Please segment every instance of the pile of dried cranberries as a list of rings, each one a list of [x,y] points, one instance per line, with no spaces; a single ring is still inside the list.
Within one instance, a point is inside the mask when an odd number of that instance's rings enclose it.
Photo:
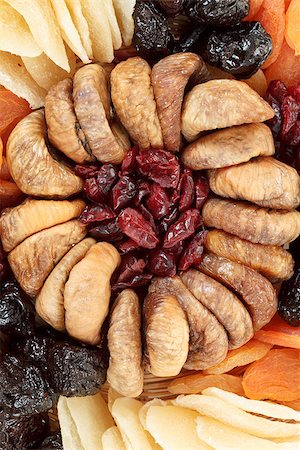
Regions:
[[[134,146],[127,154],[121,167],[110,164],[98,166],[75,166],[75,173],[85,179],[84,191],[89,203],[79,218],[81,223],[88,226],[89,234],[96,239],[113,243],[123,256],[121,265],[113,284],[113,290],[147,285],[153,276],[174,276],[177,270],[185,270],[192,265],[201,263],[205,234],[202,217],[199,212],[208,195],[209,189],[207,178],[202,172],[193,172],[180,166],[178,159],[170,152],[154,149],[141,151]]]

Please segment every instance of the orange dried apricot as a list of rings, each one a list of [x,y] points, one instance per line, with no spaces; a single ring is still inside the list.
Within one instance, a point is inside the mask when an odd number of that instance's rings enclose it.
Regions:
[[[287,10],[291,2],[291,0],[285,0],[285,10]]]
[[[280,401],[279,403],[294,409],[295,410],[300,411],[300,398],[299,400],[289,401],[290,402]]]
[[[292,327],[280,318],[278,314],[276,314],[271,321],[271,322],[255,333],[255,338],[260,341],[263,342],[284,347],[288,347],[298,349],[300,349],[300,326],[296,327]]]
[[[300,55],[300,4],[299,0],[292,0],[286,12],[286,21],[285,38],[289,46],[295,51],[295,55],[298,56]]]
[[[288,401],[292,401],[300,399],[300,351],[296,349],[280,348],[269,350],[268,354],[258,361],[255,362],[248,367],[243,376],[242,383],[246,396],[252,399],[261,400]]]
[[[0,138],[0,168],[1,170],[3,159],[3,143],[1,137]]]
[[[248,21],[252,20],[259,10],[264,0],[250,0],[249,3],[249,12],[247,16],[243,19],[244,21]]]
[[[0,109],[1,113],[0,120],[0,136],[2,136],[8,127],[13,124],[14,126],[24,117],[32,111],[27,101],[23,99],[18,97],[10,91],[1,86],[0,87]]]
[[[289,47],[285,40],[284,40],[278,59],[265,71],[265,75],[268,83],[273,80],[280,80],[284,82],[287,87],[291,87],[300,83],[300,56],[295,56],[294,50]]]
[[[235,393],[239,395],[244,395],[241,377],[226,374],[212,375],[207,375],[200,373],[189,375],[174,379],[168,386],[168,390],[173,394],[194,394],[202,392],[205,389],[209,387],[215,387],[231,392]]]

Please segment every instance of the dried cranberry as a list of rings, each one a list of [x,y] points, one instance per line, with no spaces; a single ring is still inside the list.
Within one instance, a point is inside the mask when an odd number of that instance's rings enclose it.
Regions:
[[[150,211],[142,204],[139,207],[139,209],[140,211],[147,221],[149,221],[154,231],[155,230],[156,232],[156,226],[154,218]]]
[[[163,188],[157,183],[152,183],[151,190],[150,194],[146,200],[146,205],[149,210],[155,219],[159,220],[168,214],[170,207],[170,202],[167,194],[164,188]]]
[[[89,178],[85,180],[84,187],[84,191],[87,197],[87,198],[96,203],[99,203],[104,201],[104,195],[96,179],[97,178]]]
[[[169,252],[162,249],[159,249],[152,251],[149,257],[148,268],[150,272],[154,275],[159,276],[174,276],[176,273],[176,263],[174,255]]]
[[[172,254],[177,258],[180,256],[184,248],[183,241],[179,241],[173,246],[169,248],[168,247],[168,252]]]
[[[132,279],[137,275],[138,275],[142,274],[146,264],[145,260],[141,258],[139,258],[133,255],[125,255],[127,256],[123,257],[121,265],[119,271],[119,275],[117,281],[117,283],[122,282],[126,282]]]
[[[9,265],[6,257],[6,253],[3,248],[1,242],[0,243],[0,281],[3,281],[6,277],[8,273],[9,267]]]
[[[269,92],[271,96],[280,103],[282,103],[284,99],[288,94],[288,91],[285,85],[282,81],[276,80],[272,81],[271,81],[268,88],[268,94]]]
[[[299,102],[300,102],[300,83],[299,85],[293,86],[289,88],[288,89],[289,94],[293,97]]]
[[[122,176],[112,190],[113,206],[116,209],[123,208],[129,205],[136,194],[137,190],[136,183],[130,176],[126,175]]]
[[[148,181],[142,180],[138,180],[137,187],[137,194],[133,202],[134,205],[137,206],[140,204],[144,197],[148,196],[150,194],[151,188],[151,183]]]
[[[98,240],[101,240],[109,242],[115,242],[121,240],[124,235],[123,234],[118,226],[116,222],[116,220],[107,220],[93,226],[93,228],[89,229],[89,234],[93,237]]]
[[[162,150],[151,149],[141,152],[137,157],[138,165],[140,173],[148,178],[153,181],[157,182],[163,187],[170,187],[176,188],[178,184],[180,175],[180,167],[177,159],[172,153]]]
[[[189,208],[190,208],[193,202],[194,198],[194,181],[193,179],[191,170],[187,169],[186,168],[184,172],[182,175],[180,183],[180,196],[179,209],[180,211],[184,211]]]
[[[140,212],[135,209],[131,208],[126,208],[118,215],[118,224],[121,230],[129,237],[136,242],[143,248],[149,248],[151,249],[156,247],[159,241],[150,223],[144,217]]]
[[[122,174],[125,175],[129,174],[135,171],[137,167],[136,156],[137,158],[138,152],[138,146],[135,146],[129,150],[126,155],[122,162],[121,171]]]
[[[266,96],[266,99],[275,112],[275,116],[267,122],[268,125],[271,129],[273,136],[276,138],[279,134],[281,130],[282,124],[282,115],[281,111],[280,104],[272,95],[268,93]]]
[[[98,172],[97,177],[97,181],[99,185],[99,187],[105,196],[106,195],[110,192],[110,191],[118,179],[118,173],[117,169],[114,165],[110,164],[104,164],[100,169]]]
[[[179,270],[186,270],[192,265],[198,264],[202,261],[203,257],[203,245],[208,231],[201,231],[195,235],[191,241],[185,249],[181,257],[179,264]]]
[[[138,244],[134,241],[132,239],[128,239],[124,241],[118,246],[120,252],[124,254],[137,249],[139,248],[139,244]]]
[[[300,143],[300,122],[298,119],[289,131],[285,134],[284,139],[287,145],[294,147],[298,146]]]
[[[178,201],[179,203],[180,197],[180,186],[179,186],[175,189],[173,189],[173,191],[170,197],[170,204],[173,205],[177,205]]]
[[[284,135],[293,127],[297,120],[299,112],[300,112],[300,104],[291,96],[286,96],[283,101],[281,105],[281,110],[283,115],[283,119],[282,134]]]
[[[84,179],[90,178],[96,176],[99,169],[99,167],[92,165],[88,166],[80,165],[77,164],[74,169],[75,174],[80,177]]]
[[[199,211],[196,209],[191,209],[182,213],[177,221],[172,225],[171,225],[166,234],[164,240],[164,248],[169,248],[173,247],[176,243],[185,239],[192,235],[195,231],[197,227],[201,224],[201,219]]]
[[[196,208],[200,210],[207,198],[209,193],[209,186],[207,178],[203,175],[201,173],[197,172],[194,176],[195,193],[196,199]]]
[[[165,234],[169,227],[169,226],[175,222],[177,218],[179,213],[179,210],[175,205],[170,211],[168,215],[162,220],[158,228],[160,234]]]
[[[84,210],[79,217],[79,220],[81,224],[86,225],[95,222],[100,222],[104,220],[115,218],[115,214],[109,206],[105,205],[97,205],[93,206],[87,206]]]
[[[142,273],[144,274],[137,275],[132,279],[125,282],[120,282],[116,283],[112,286],[112,290],[116,292],[117,291],[125,289],[130,287],[135,288],[147,285],[151,280],[153,276],[152,274],[146,273]]]

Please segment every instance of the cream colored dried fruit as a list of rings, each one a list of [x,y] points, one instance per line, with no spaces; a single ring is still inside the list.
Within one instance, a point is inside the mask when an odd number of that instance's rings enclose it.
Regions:
[[[217,131],[208,135],[199,138],[190,144],[183,150],[181,158],[184,165],[193,170],[211,169],[230,166],[248,161],[252,158],[261,155],[269,156],[274,154],[275,150],[273,137],[270,128],[264,124],[256,123],[254,124],[246,124]]]
[[[20,190],[29,195],[48,198],[66,198],[81,191],[83,187],[83,181],[74,174],[72,170],[62,163],[53,159],[46,145],[46,126],[43,111],[35,111],[23,119],[14,129],[11,134],[7,143],[7,161],[10,173]]]
[[[5,251],[8,252],[12,250],[25,239],[33,234],[58,224],[63,223],[79,216],[85,207],[85,202],[80,199],[70,201],[66,200],[61,201],[47,200],[39,200],[27,198],[25,201],[16,207],[4,210],[0,219],[0,232],[2,244]]]
[[[111,244],[104,242],[100,242],[91,247],[84,258],[74,266],[70,273],[69,278],[65,286],[64,296],[65,316],[65,324],[67,332],[73,337],[87,344],[95,345],[100,342],[100,333],[102,325],[108,313],[110,297],[111,295],[110,280],[111,276],[120,263],[121,259],[119,253]]]
[[[58,262],[72,247],[85,237],[86,233],[86,228],[80,225],[78,221],[75,219],[39,232],[27,238],[13,250],[8,254],[8,260],[14,274],[22,289],[29,295],[33,297],[37,295],[48,275]]]
[[[151,69],[148,63],[140,57],[134,57],[118,64],[113,70],[111,74],[111,91],[112,99],[117,115],[132,139],[141,149],[156,148],[163,148],[163,141],[162,132],[157,113],[153,90],[151,83]]]
[[[187,95],[184,101],[182,115],[182,131],[185,137],[188,141],[192,141],[196,139],[202,131],[211,130],[249,123],[260,122],[270,119],[274,116],[274,112],[270,105],[245,83],[235,80],[211,80],[206,83],[200,84],[194,87]]]
[[[124,289],[118,296],[113,305],[111,313],[108,335],[108,347],[110,354],[108,371],[107,372],[107,379],[111,387],[123,396],[130,397],[137,397],[142,393],[143,389],[142,347],[141,332],[140,333],[141,321],[141,311],[138,297],[134,291],[130,289]]]
[[[300,203],[300,177],[295,169],[271,157],[259,157],[239,165],[209,171],[209,185],[213,192],[221,196],[230,198],[247,200],[264,207],[288,210],[296,209]]]

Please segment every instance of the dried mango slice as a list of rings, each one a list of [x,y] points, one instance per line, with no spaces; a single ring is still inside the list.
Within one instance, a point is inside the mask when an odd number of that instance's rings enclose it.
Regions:
[[[259,341],[267,343],[284,347],[288,347],[298,349],[300,349],[300,326],[296,327],[292,327],[285,322],[276,314],[273,318],[270,323],[265,326],[260,330],[256,332],[255,337]]]
[[[284,82],[287,87],[291,87],[300,83],[300,56],[296,56],[294,50],[290,48],[286,41],[284,41],[279,55],[277,59],[273,64],[269,66],[265,72],[266,78],[268,82],[278,79]]]
[[[285,37],[288,44],[291,48],[295,50],[295,55],[298,56],[300,55],[300,4],[299,0],[292,0],[286,12],[286,22]]]
[[[240,377],[226,374],[212,375],[207,375],[200,373],[189,375],[182,377],[174,379],[168,386],[168,390],[173,394],[194,394],[202,392],[205,389],[211,387],[215,387],[238,394],[243,395],[244,393],[242,386]]]

